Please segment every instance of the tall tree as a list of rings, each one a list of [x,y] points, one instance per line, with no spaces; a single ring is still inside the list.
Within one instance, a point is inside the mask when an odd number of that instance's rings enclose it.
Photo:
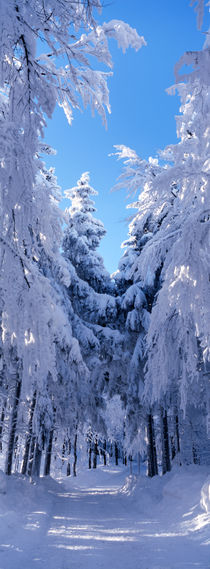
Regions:
[[[84,172],[78,181],[76,186],[65,192],[66,197],[70,199],[72,203],[71,207],[66,211],[67,229],[66,227],[63,243],[64,252],[68,249],[68,257],[74,266],[79,277],[87,282],[97,292],[112,292],[111,280],[109,275],[104,266],[103,260],[97,251],[99,245],[102,238],[106,233],[103,223],[92,215],[96,210],[92,196],[95,196],[99,193],[91,187],[89,183],[89,172]]]
[[[1,326],[1,338],[6,366],[11,358],[11,350],[17,363],[15,385],[21,385],[15,393],[10,434],[10,453],[12,453],[16,415],[15,407],[21,393],[24,398],[29,391],[31,398],[35,388],[47,395],[49,378],[56,382],[58,375],[56,361],[56,340],[60,323],[62,330],[61,336],[68,346],[68,356],[79,366],[82,360],[78,342],[73,338],[67,315],[60,302],[58,290],[48,272],[43,270],[40,257],[43,253],[43,244],[45,240],[53,259],[53,246],[41,227],[43,216],[48,216],[52,200],[48,193],[45,199],[45,211],[40,201],[37,182],[43,166],[39,157],[40,151],[39,138],[44,134],[45,114],[50,118],[57,102],[62,106],[70,123],[73,109],[89,103],[93,111],[97,109],[105,122],[105,107],[109,109],[107,74],[90,67],[90,58],[94,57],[111,67],[111,58],[108,46],[108,39],[114,36],[124,50],[130,45],[137,49],[146,42],[128,25],[115,21],[97,27],[92,11],[100,6],[99,0],[88,2],[79,0],[62,3],[58,0],[44,3],[40,0],[8,2],[4,0],[0,3],[0,56],[1,60],[0,79],[1,98],[0,111],[0,206],[1,243],[0,256]],[[44,45],[44,54],[37,56],[37,41]],[[67,273],[62,265],[61,274],[64,281]]]

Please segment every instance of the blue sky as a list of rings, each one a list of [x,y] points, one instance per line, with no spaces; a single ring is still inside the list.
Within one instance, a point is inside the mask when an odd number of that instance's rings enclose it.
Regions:
[[[119,247],[128,234],[128,223],[126,219],[131,212],[126,210],[128,199],[122,190],[114,193],[110,191],[121,171],[121,164],[113,157],[109,157],[115,144],[124,144],[134,149],[143,158],[156,155],[157,150],[176,141],[176,126],[174,116],[178,114],[179,104],[178,96],[168,96],[165,89],[174,83],[173,69],[176,62],[186,50],[200,49],[204,43],[205,35],[196,29],[196,16],[188,0],[115,0],[108,0],[99,19],[101,22],[113,19],[122,19],[137,29],[138,33],[144,36],[148,45],[137,52],[130,48],[124,55],[112,40],[110,46],[114,64],[113,75],[108,81],[112,114],[108,116],[108,130],[105,129],[99,116],[92,117],[89,109],[75,112],[73,124],[69,126],[62,110],[57,108],[46,129],[46,141],[57,150],[57,155],[47,159],[47,165],[55,166],[58,182],[64,190],[73,186],[84,171],[90,171],[91,185],[100,193],[96,199],[97,217],[103,221],[107,234],[100,247],[107,268],[111,273],[116,269],[123,250]],[[63,199],[62,208],[71,204]],[[207,17],[202,30],[207,30]]]

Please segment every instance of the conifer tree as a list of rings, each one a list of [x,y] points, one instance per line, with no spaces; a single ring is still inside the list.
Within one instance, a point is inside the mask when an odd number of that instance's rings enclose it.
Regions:
[[[107,293],[112,291],[111,281],[109,273],[105,270],[102,258],[97,251],[101,240],[106,234],[103,223],[94,217],[93,214],[96,210],[92,196],[96,196],[98,192],[91,187],[89,183],[89,173],[85,172],[78,181],[76,186],[65,192],[66,197],[70,199],[72,203],[71,207],[66,211],[67,229],[66,227],[63,243],[64,252],[68,252],[68,257],[75,268],[78,275],[81,279],[86,281],[96,292],[103,293]]]

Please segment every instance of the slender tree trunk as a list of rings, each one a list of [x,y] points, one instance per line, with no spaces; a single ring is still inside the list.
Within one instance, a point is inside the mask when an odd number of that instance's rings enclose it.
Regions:
[[[132,455],[129,455],[129,459],[130,471],[130,475],[134,474],[133,473],[133,459]]]
[[[138,452],[137,455],[137,465],[138,475],[140,475],[140,469],[141,459],[140,452]]]
[[[110,450],[109,454],[112,459],[113,453],[113,448],[112,441],[110,445]]]
[[[96,469],[97,467],[97,463],[98,447],[98,443],[97,434],[95,437],[94,443],[94,447],[93,462],[93,468]]]
[[[2,452],[2,444],[3,430],[5,415],[7,403],[7,402],[6,398],[3,403],[2,410],[1,410],[0,427],[0,452]]]
[[[195,443],[192,444],[192,449],[193,463],[196,464],[200,464],[200,456],[197,448],[196,447]]]
[[[39,445],[38,441],[36,441],[34,456],[33,461],[32,471],[32,475],[38,477],[40,476],[41,463],[42,455],[42,450]]]
[[[44,468],[44,476],[46,476],[50,475],[50,471],[52,454],[52,447],[54,431],[54,426],[50,431],[46,449],[45,459]]]
[[[169,443],[168,428],[167,411],[162,408],[161,409],[160,415],[161,425],[161,432],[162,452],[162,473],[163,475],[167,472],[171,470],[170,456]]]
[[[102,452],[101,450],[102,457],[103,455],[104,466],[106,466],[106,440],[104,440]]]
[[[21,390],[21,382],[19,378],[16,383],[15,389],[15,393],[13,406],[11,418],[10,430],[9,437],[7,455],[6,457],[5,472],[6,475],[11,475],[12,469],[12,464],[14,447],[16,431],[17,424],[18,410],[19,403]]]
[[[91,469],[92,465],[92,433],[89,431],[87,435],[87,444],[88,460],[88,468]]]
[[[64,463],[65,453],[66,447],[66,443],[65,439],[64,439],[62,447],[62,467]]]
[[[31,478],[33,465],[34,455],[36,441],[36,437],[35,434],[33,434],[31,439],[30,452],[28,463],[28,468],[27,473]]]
[[[118,466],[118,461],[119,455],[117,443],[115,441],[115,465]]]
[[[74,442],[74,455],[73,472],[73,476],[76,477],[76,473],[77,457],[77,432],[75,433]]]
[[[123,463],[126,467],[127,465],[127,454],[125,451],[123,454]]]
[[[157,457],[155,440],[154,425],[153,417],[151,413],[148,416],[147,430],[148,438],[148,477],[152,477],[158,474]]]
[[[175,440],[174,435],[171,435],[170,440],[171,438],[171,457],[172,461],[174,459],[176,455],[176,451]]]
[[[180,451],[180,444],[179,427],[179,421],[178,414],[176,414],[175,417],[175,425],[176,441],[177,453],[181,452]]]
[[[31,401],[30,414],[28,428],[28,433],[26,438],[24,455],[23,460],[21,472],[24,476],[26,474],[29,456],[30,447],[32,435],[33,419],[36,402],[36,391],[34,391],[32,402]]]
[[[68,439],[68,444],[67,442],[68,450],[68,457],[67,468],[66,475],[69,476],[71,475],[71,466],[70,462],[71,448],[71,441],[69,437]]]

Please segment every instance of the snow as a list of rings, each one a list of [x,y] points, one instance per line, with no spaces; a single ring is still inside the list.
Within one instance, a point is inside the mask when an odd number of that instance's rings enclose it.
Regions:
[[[32,483],[20,475],[6,477],[0,472],[0,492],[1,496],[0,523],[0,569],[131,569],[210,569],[210,480],[206,466],[174,467],[173,471],[164,476],[150,479],[143,475],[124,476],[126,471],[119,467],[100,467],[96,470],[78,472],[78,478],[42,478]]]

